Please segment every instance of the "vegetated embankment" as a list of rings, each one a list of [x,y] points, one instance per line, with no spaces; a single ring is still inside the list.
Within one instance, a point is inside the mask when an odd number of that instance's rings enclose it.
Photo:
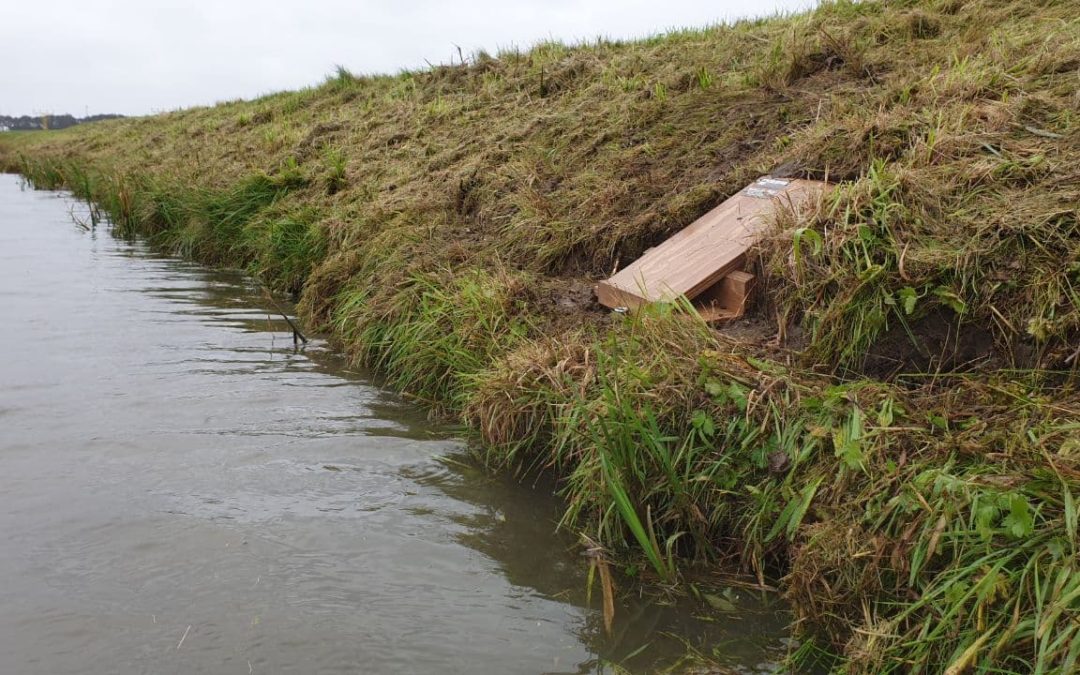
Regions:
[[[1070,671],[1080,651],[1077,497],[1080,493],[1080,295],[1080,27],[1074,2],[1047,0],[831,2],[808,14],[666,35],[633,43],[553,44],[395,76],[357,77],[342,70],[320,87],[206,108],[10,138],[0,144],[3,163],[44,187],[66,186],[106,208],[120,233],[142,234],[164,247],[212,263],[243,265],[278,289],[298,294],[303,319],[326,330],[353,358],[378,368],[394,385],[476,430],[490,464],[521,472],[548,470],[559,477],[567,502],[566,520],[619,559],[648,561],[640,573],[671,583],[689,564],[723,563],[764,576],[775,572],[797,615],[802,645],[792,656],[795,665],[833,656],[832,665],[859,672]],[[828,198],[797,213],[784,213],[753,259],[762,290],[749,320],[717,332],[676,307],[612,316],[592,302],[590,285],[676,231],[762,173],[776,169],[840,184]]]

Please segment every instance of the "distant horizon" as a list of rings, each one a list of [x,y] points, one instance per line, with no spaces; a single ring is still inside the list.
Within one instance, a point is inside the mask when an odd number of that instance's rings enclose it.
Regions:
[[[123,118],[126,116],[110,113],[103,113],[81,117],[75,116],[68,113],[44,113],[40,115],[10,115],[0,114],[0,132],[19,131],[38,131],[46,129],[62,129],[83,124],[88,124],[111,119]]]
[[[672,0],[661,7],[643,0],[576,2],[569,0],[529,0],[507,3],[478,0],[450,7],[431,0],[418,0],[405,4],[385,0],[351,3],[346,0],[321,0],[304,5],[242,0],[222,6],[203,0],[180,5],[149,5],[131,0],[107,0],[92,8],[73,0],[60,0],[46,13],[22,4],[8,9],[0,31],[0,60],[21,65],[0,72],[0,116],[72,115],[79,118],[101,114],[142,116],[259,97],[318,85],[339,65],[358,75],[392,74],[455,62],[460,54],[526,49],[546,40],[575,45],[600,39],[630,41],[689,28],[700,28],[812,8],[817,0],[771,0],[753,5],[735,0]]]
[[[31,119],[45,117],[71,117],[78,120],[94,119],[104,117],[128,117],[128,115],[107,112],[99,113],[94,113],[87,115],[79,115],[68,111],[60,112],[51,112],[12,114],[0,112],[0,119]]]

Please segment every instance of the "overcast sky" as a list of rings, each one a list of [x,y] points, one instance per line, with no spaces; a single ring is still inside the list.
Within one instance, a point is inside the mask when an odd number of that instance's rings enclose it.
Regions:
[[[290,0],[48,0],[5,0],[0,11],[0,114],[69,113],[79,115],[110,112],[141,114],[243,98],[319,83],[338,63],[357,73],[392,72],[450,60],[458,45],[467,54],[482,48],[494,53],[501,47],[526,47],[548,37],[569,42],[596,37],[625,38],[652,34],[679,27],[708,25],[726,20],[798,10],[813,5],[815,0],[524,0]]]

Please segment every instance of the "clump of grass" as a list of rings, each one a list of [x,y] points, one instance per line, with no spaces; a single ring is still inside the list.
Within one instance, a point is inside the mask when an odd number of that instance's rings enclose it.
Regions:
[[[287,168],[281,174],[274,176],[260,173],[247,177],[228,190],[190,189],[178,200],[171,198],[168,203],[181,205],[182,213],[171,212],[168,216],[179,219],[180,228],[168,222],[153,235],[153,242],[177,253],[211,263],[249,264],[255,259],[256,251],[244,234],[245,228],[289,191],[304,184],[304,179],[296,172]],[[279,246],[272,237],[283,229],[270,227],[269,251]],[[161,213],[162,207],[150,206],[151,213]],[[161,195],[166,190],[157,190],[154,194]]]
[[[330,195],[336,194],[347,186],[347,179],[346,174],[347,162],[345,153],[339,149],[329,149],[326,154],[326,165],[327,169],[326,186],[327,193]]]
[[[357,84],[358,80],[349,69],[340,64],[335,66],[334,72],[326,77],[326,81],[325,86],[329,88],[340,92],[347,91],[352,88]]]
[[[277,217],[251,220],[245,228],[244,238],[255,253],[251,270],[259,277],[272,280],[274,285],[291,293],[298,293],[312,270],[324,257],[326,248],[325,236],[320,225],[315,222],[310,213],[300,212]]]
[[[471,271],[456,273],[449,269],[434,273],[414,273],[401,283],[386,307],[373,303],[370,285],[344,291],[333,320],[342,339],[355,346],[362,359],[383,371],[398,388],[438,409],[447,406],[459,409],[474,386],[473,378],[492,360],[529,335],[529,322],[520,318],[516,306],[523,302],[526,292],[525,278],[508,272],[493,274]]]
[[[1070,671],[1080,651],[1074,628],[1059,619],[1078,610],[1067,580],[1074,575],[1073,545],[1077,513],[1073,495],[1078,483],[1057,448],[1076,423],[1063,423],[1036,398],[1014,384],[992,388],[967,379],[956,383],[953,391],[919,401],[924,411],[968,410],[957,419],[945,420],[936,411],[924,415],[937,418],[916,434],[888,434],[892,436],[915,436],[902,464],[894,457],[868,465],[868,483],[857,506],[835,504],[828,518],[805,529],[792,562],[791,588],[800,594],[796,606],[839,623],[861,620],[868,630],[852,634],[843,650],[857,670],[869,672],[907,671],[915,663],[924,671],[1000,668],[1020,672]],[[859,611],[849,603],[856,596],[877,598]],[[922,415],[908,408],[904,418],[917,420]],[[1044,465],[1047,452],[1057,458]],[[1008,423],[1019,415],[1025,423]],[[987,437],[989,427],[1000,430]],[[1067,406],[1077,405],[1073,394]]]

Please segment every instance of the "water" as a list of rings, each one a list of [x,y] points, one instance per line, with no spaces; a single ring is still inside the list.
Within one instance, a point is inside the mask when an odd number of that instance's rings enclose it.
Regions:
[[[686,649],[681,639],[744,671],[767,669],[783,639],[785,615],[744,598],[740,612],[713,622],[698,619],[699,605],[624,598],[618,605],[614,636],[605,636],[595,600],[586,608],[586,565],[567,537],[554,534],[559,503],[548,493],[487,476],[469,465],[459,441],[426,421],[423,412],[373,384],[316,341],[296,352],[285,323],[268,315],[264,295],[244,277],[161,256],[138,243],[118,241],[101,228],[85,231],[70,218],[82,208],[58,193],[23,191],[16,176],[2,175],[0,184],[0,673],[559,673],[609,672],[608,660],[643,672],[675,661]]]

